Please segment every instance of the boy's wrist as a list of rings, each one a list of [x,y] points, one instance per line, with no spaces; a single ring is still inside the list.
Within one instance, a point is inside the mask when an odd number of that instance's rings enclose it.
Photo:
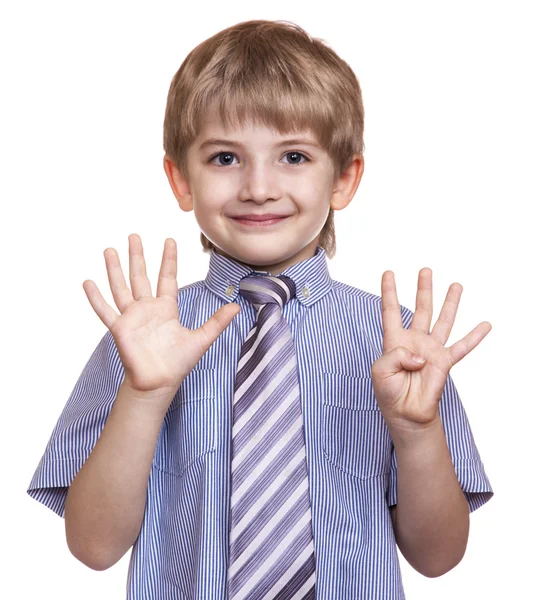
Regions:
[[[434,421],[421,427],[415,426],[409,426],[409,424],[393,424],[387,423],[388,428],[396,451],[413,453],[418,452],[424,453],[433,448],[438,447],[444,442],[446,443],[442,422],[439,416]]]
[[[139,411],[151,416],[163,419],[179,388],[165,388],[147,391],[142,391],[134,389],[125,377],[121,384],[116,400],[119,405],[125,405],[134,410]]]

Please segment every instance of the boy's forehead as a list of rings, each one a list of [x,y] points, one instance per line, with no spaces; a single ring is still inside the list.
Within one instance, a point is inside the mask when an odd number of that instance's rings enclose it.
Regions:
[[[209,139],[219,138],[232,139],[237,139],[241,136],[262,132],[268,137],[280,138],[299,137],[318,145],[314,131],[307,127],[297,130],[290,129],[281,133],[276,127],[271,127],[264,124],[252,120],[248,120],[241,124],[236,121],[233,123],[227,122],[226,124],[218,113],[211,111],[203,117],[196,141],[197,143],[202,144]]]

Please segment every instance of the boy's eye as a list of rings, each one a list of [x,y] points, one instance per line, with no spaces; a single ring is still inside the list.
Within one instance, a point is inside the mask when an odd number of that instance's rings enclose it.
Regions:
[[[285,156],[287,156],[294,157],[290,160],[293,161],[289,164],[302,164],[299,157],[303,157],[305,160],[305,162],[309,160],[306,156],[301,153],[293,151],[285,154]]]
[[[233,155],[233,153],[229,152],[222,152],[212,156],[209,160],[209,162],[211,162],[215,159],[221,157],[222,161],[222,165],[219,164],[221,163],[217,163],[219,166],[231,164]]]
[[[209,162],[212,162],[220,157],[221,161],[214,163],[218,166],[232,165],[232,158],[236,156],[231,152],[220,152],[210,157]],[[284,156],[289,156],[291,161],[287,164],[294,165],[298,165],[302,164],[301,157],[305,160],[302,162],[308,162],[310,159],[303,154],[295,151],[289,151]]]

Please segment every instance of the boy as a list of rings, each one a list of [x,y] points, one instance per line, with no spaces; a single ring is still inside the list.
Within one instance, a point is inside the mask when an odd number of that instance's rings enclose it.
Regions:
[[[106,570],[132,548],[126,597],[136,599],[395,599],[404,598],[396,545],[416,570],[432,578],[447,572],[461,560],[467,544],[470,513],[490,499],[492,492],[449,370],[491,330],[483,322],[462,340],[445,349],[462,289],[453,283],[431,334],[432,298],[430,269],[420,270],[415,314],[398,304],[393,273],[383,273],[381,298],[330,279],[326,258],[335,255],[333,211],[345,208],[353,198],[363,173],[363,109],[360,89],[353,71],[327,46],[286,22],[248,21],[226,29],[194,48],[175,75],[169,92],[164,126],[165,172],[183,211],[194,211],[211,264],[205,280],[177,289],[176,243],[166,239],[156,297],[152,295],[138,235],[129,236],[131,292],[127,287],[115,249],[104,251],[109,281],[120,315],[108,305],[91,280],[82,284],[94,310],[109,329],[88,361],[55,428],[28,492],[65,518],[69,550],[91,569]],[[265,420],[247,442],[250,453],[241,452],[239,433],[263,412]],[[287,401],[299,428],[283,423],[282,405]],[[302,489],[300,520],[286,522]],[[239,403],[257,384],[259,393],[243,411]],[[243,468],[254,455],[257,460],[240,480],[238,457]],[[294,439],[301,442],[288,458],[282,452]],[[294,488],[289,465],[295,460],[299,477]],[[270,456],[282,456],[285,463],[276,471]],[[256,283],[267,301],[254,300]],[[238,511],[249,498],[243,518],[238,524]],[[279,398],[284,380],[289,382],[289,390]],[[269,451],[268,439],[282,435]],[[286,376],[275,370],[291,364]]]

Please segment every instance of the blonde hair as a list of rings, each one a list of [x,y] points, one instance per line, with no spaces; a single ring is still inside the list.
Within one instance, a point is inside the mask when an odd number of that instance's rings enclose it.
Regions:
[[[350,165],[355,154],[363,154],[364,111],[360,86],[352,69],[321,39],[313,38],[297,24],[286,21],[253,20],[239,23],[221,31],[201,43],[190,52],[172,79],[168,95],[163,131],[164,151],[184,176],[188,176],[186,161],[188,148],[199,133],[204,115],[214,106],[218,105],[219,117],[225,127],[239,127],[251,122],[275,129],[281,134],[310,130],[332,159],[336,175],[335,180]],[[335,253],[334,209],[330,209],[329,214],[320,236],[319,244],[331,259]],[[202,232],[200,240],[205,252],[211,252],[213,245]]]

